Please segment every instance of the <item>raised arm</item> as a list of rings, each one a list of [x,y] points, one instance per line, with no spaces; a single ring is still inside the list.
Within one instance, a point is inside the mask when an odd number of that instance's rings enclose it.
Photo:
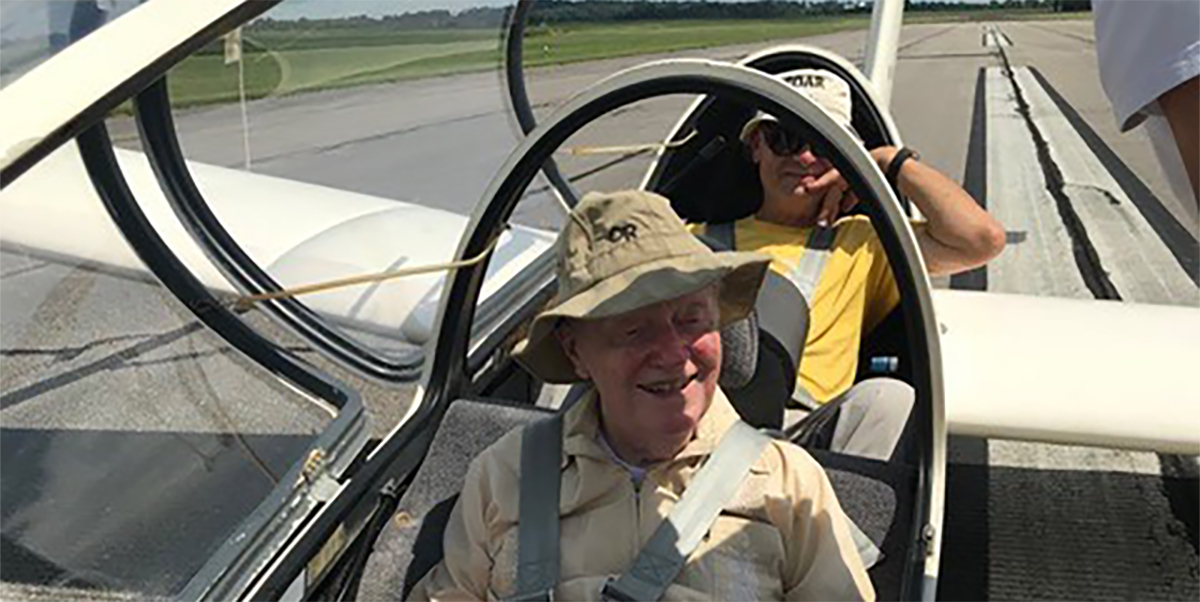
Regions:
[[[961,186],[935,169],[917,160],[911,159],[904,162],[897,178],[900,191],[919,209],[927,221],[914,229],[928,270],[933,276],[957,273],[982,265],[999,254],[1005,246],[1005,232],[1003,226],[980,207]],[[871,155],[885,172],[899,149],[892,147],[880,147],[871,151]]]

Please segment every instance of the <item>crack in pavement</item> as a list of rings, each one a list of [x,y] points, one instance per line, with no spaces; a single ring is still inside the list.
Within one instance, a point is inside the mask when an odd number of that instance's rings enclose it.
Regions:
[[[998,47],[1002,63],[1002,71],[1012,87],[1018,112],[1026,125],[1035,146],[1038,161],[1046,183],[1046,189],[1054,200],[1065,229],[1072,243],[1073,255],[1085,285],[1096,299],[1122,300],[1104,267],[1083,223],[1065,190],[1067,185],[1061,171],[1050,151],[1050,145],[1034,121],[1030,108],[1003,47]]]
[[[79,381],[98,373],[112,370],[121,366],[128,361],[150,351],[160,348],[196,332],[203,328],[202,322],[196,321],[184,325],[176,329],[159,334],[80,367],[30,384],[0,395],[0,410],[4,410],[46,393]]]
[[[1120,206],[1121,202],[1109,189],[1091,184],[1084,184],[1069,182],[1063,182],[1064,188],[1071,188],[1095,192],[1101,195],[1113,206]]]
[[[484,112],[466,115],[431,123],[427,123],[378,133],[363,137],[346,140],[326,145],[294,150],[261,157],[254,157],[255,164],[260,165],[283,159],[299,156],[313,154],[317,155],[335,151],[354,145],[383,140],[445,125],[465,122],[501,113],[504,111],[491,110]]]
[[[1047,27],[1032,23],[1026,23],[1024,24],[1038,30],[1083,42],[1093,46],[1095,45],[1095,40],[1084,36],[1056,30],[1052,28]]]
[[[43,262],[14,269],[4,273],[0,274],[0,279],[4,279],[11,278],[51,266],[52,264],[48,262]]]
[[[133,334],[104,337],[79,345],[50,348],[16,348],[0,349],[0,357],[18,357],[41,356],[53,357],[56,362],[69,361],[77,358],[86,352],[100,346],[124,341],[141,340],[162,335],[162,333],[154,333],[150,334]]]

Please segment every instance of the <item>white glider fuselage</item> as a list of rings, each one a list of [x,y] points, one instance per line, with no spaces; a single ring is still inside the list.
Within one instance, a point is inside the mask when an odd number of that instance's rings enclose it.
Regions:
[[[1195,340],[1200,340],[1200,312],[1194,308],[942,290],[933,293],[944,351],[947,429],[949,433],[1177,453],[1200,453],[1196,425],[1185,419],[1195,409],[1188,393],[1194,385]],[[188,163],[216,213],[247,252],[285,287],[452,260],[468,218],[436,209],[221,167]],[[43,257],[86,262],[131,276],[151,277],[107,217],[73,146],[67,144],[1,193],[0,243]],[[429,339],[445,275],[431,273],[371,286],[349,287],[302,297],[306,303],[338,326],[421,346]],[[205,285],[224,295],[241,295],[208,259],[173,214],[142,153],[120,150],[117,155],[139,201],[167,242]],[[498,243],[483,294],[488,297],[550,247],[555,234],[517,225]],[[391,247],[364,243],[378,240],[402,241]],[[287,214],[286,226],[276,218]]]

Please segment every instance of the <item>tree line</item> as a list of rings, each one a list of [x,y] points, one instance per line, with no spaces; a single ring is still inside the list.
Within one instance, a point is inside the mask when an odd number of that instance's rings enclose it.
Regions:
[[[794,19],[871,12],[871,4],[861,1],[828,0],[812,1],[761,0],[746,2],[713,2],[701,0],[670,1],[636,0],[539,0],[530,16],[530,24],[555,25],[577,23],[611,23],[670,20],[737,20]],[[335,19],[307,19],[283,20],[266,18],[255,21],[252,28],[277,29],[369,26],[405,30],[500,28],[505,24],[509,8],[505,7],[477,7],[455,12],[443,9],[417,11],[379,17],[360,16]],[[905,12],[1013,10],[1090,10],[1090,0],[993,0],[987,4],[971,3],[927,2],[907,0]]]

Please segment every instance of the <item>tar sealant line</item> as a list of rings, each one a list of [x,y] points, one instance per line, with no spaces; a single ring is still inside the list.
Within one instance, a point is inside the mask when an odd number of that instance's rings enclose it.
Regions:
[[[1145,221],[1154,231],[1196,287],[1200,287],[1200,244],[1187,228],[1165,207],[1163,203],[1105,142],[1040,72],[1033,66],[1029,66],[1028,70],[1045,94],[1054,104],[1073,129],[1073,134],[1081,138],[1086,146],[1137,209]]]
[[[987,194],[987,210],[1005,226],[1009,242],[1003,253],[988,264],[987,290],[995,292],[1082,299],[1094,299],[1075,265],[1073,240],[1064,227],[1037,156],[1037,150],[1015,103],[1012,84],[999,67],[986,67],[984,84],[986,132],[985,183]]]
[[[1200,299],[1200,290],[1152,226],[1050,96],[1044,87],[1026,67],[1013,71],[1016,82],[1029,106],[1031,119],[1050,144],[1049,150],[1062,178],[1062,190],[1070,199],[1072,207],[1085,227],[1099,259],[1115,288],[1125,300],[1136,302],[1196,306]]]
[[[1050,146],[1032,116],[1029,105],[1005,52],[1002,47],[1000,54],[1003,65],[1003,73],[1010,82],[1018,112],[1024,121],[1036,149],[1037,160],[1043,174],[1047,191],[1054,200],[1066,231],[1071,239],[1075,261],[1084,282],[1096,299],[1120,300],[1121,296],[1112,282],[1084,225],[1065,190],[1065,184],[1062,172],[1050,151]]]

